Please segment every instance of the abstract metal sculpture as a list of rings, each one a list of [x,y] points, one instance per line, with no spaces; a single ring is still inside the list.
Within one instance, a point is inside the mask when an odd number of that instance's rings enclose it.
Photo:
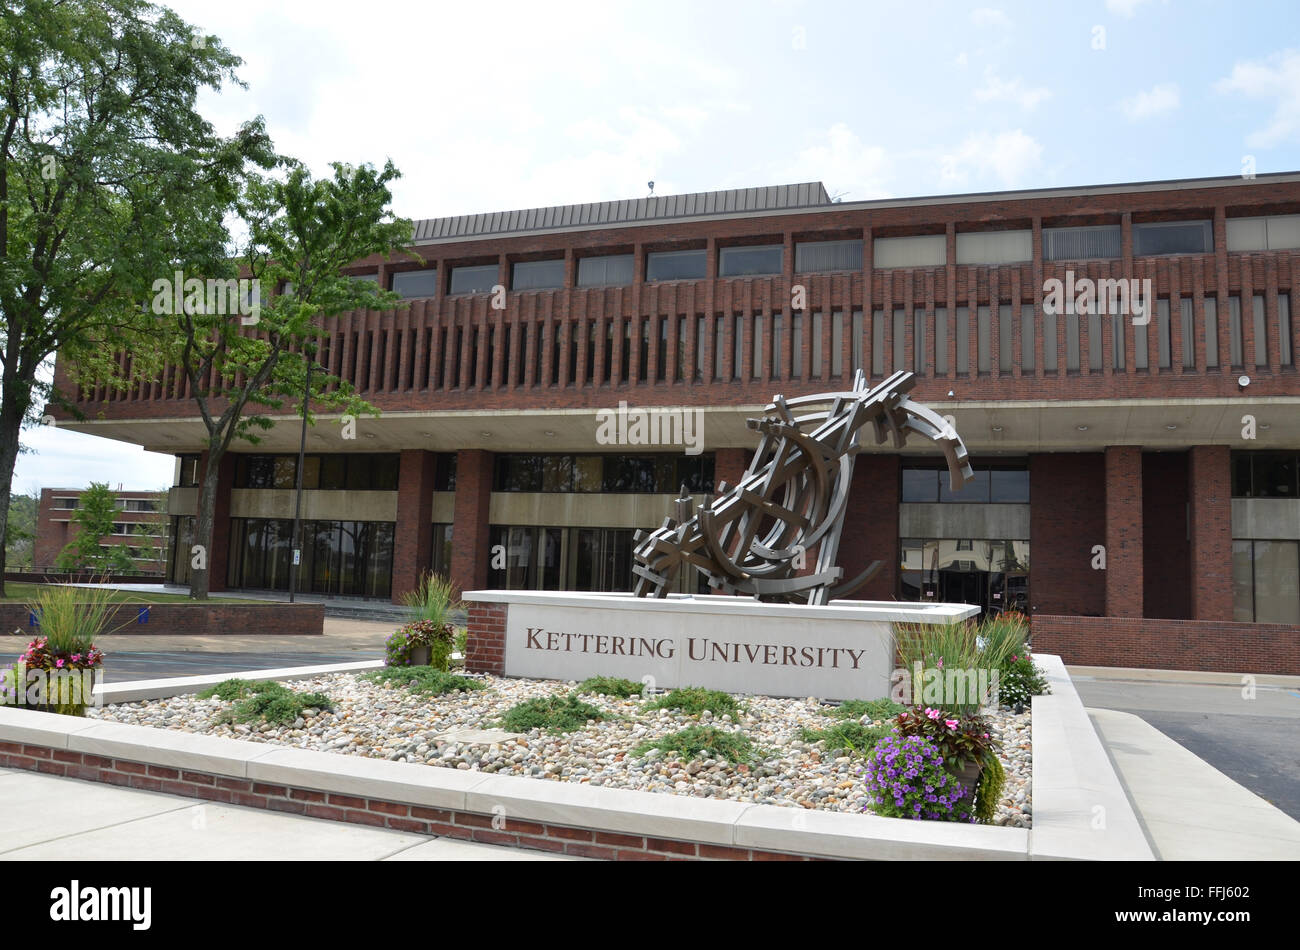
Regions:
[[[808,395],[787,400],[778,394],[761,419],[748,419],[748,426],[763,434],[750,466],[736,487],[718,483],[717,496],[696,511],[684,485],[675,516],[654,531],[635,535],[635,595],[663,598],[673,585],[683,564],[692,564],[707,575],[711,587],[722,592],[748,594],[759,600],[797,602],[819,606],[852,593],[873,577],[883,562],[875,561],[856,577],[842,582],[843,570],[836,562],[861,427],[873,423],[877,445],[892,435],[895,448],[902,448],[911,432],[935,441],[945,453],[953,491],[974,479],[963,441],[942,417],[906,397],[915,385],[914,374],[900,371],[868,391],[865,375],[859,369],[850,391]],[[818,551],[812,572],[800,574],[814,546]],[[796,418],[794,410],[816,410]]]

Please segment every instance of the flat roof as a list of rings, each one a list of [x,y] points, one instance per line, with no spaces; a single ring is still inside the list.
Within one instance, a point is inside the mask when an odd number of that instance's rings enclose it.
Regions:
[[[1300,171],[1260,174],[1252,178],[1233,176],[998,191],[839,202],[832,200],[821,181],[549,207],[415,220],[413,245],[428,245],[534,233],[581,231],[669,221],[701,221],[773,216],[797,211],[807,213],[968,204],[997,201],[1160,192],[1211,187],[1249,187],[1257,183],[1300,183]]]

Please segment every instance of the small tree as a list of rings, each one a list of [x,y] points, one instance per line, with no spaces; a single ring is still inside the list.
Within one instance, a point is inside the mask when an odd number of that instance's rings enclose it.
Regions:
[[[101,539],[114,534],[114,527],[123,512],[119,505],[116,493],[105,483],[92,482],[90,486],[81,496],[80,501],[70,522],[78,528],[77,533],[58,555],[56,562],[57,570],[69,572],[89,571],[99,574],[124,573],[134,570],[126,543],[103,545]]]
[[[193,540],[196,551],[176,553],[191,558],[191,597],[206,600],[210,586],[208,553],[211,549],[220,461],[236,438],[252,443],[275,423],[269,414],[294,399],[298,415],[313,403],[351,417],[378,412],[355,394],[351,384],[314,365],[323,319],[351,310],[389,308],[400,304],[399,296],[371,282],[346,277],[343,269],[366,257],[399,253],[412,238],[411,222],[391,215],[389,183],[400,175],[389,161],[381,172],[369,165],[354,167],[334,162],[332,176],[314,181],[306,168],[288,159],[283,180],[253,174],[248,178],[237,206],[248,242],[229,262],[268,291],[285,284],[286,289],[260,305],[255,315],[212,312],[199,300],[169,309],[164,295],[161,308],[179,311],[160,315],[154,358],[182,369],[206,433],[207,464],[201,480]],[[310,364],[310,398],[305,400]],[[355,437],[345,428],[343,438]]]

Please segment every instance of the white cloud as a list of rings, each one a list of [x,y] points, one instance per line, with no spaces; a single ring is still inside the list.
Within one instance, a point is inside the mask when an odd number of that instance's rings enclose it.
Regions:
[[[1148,90],[1141,91],[1133,96],[1124,99],[1120,104],[1121,109],[1130,121],[1137,121],[1177,110],[1180,105],[1180,91],[1177,83],[1167,82],[1158,84]]]
[[[1045,87],[1029,88],[1024,85],[1020,77],[1007,81],[1000,79],[996,74],[993,68],[989,67],[985,70],[984,85],[974,90],[974,96],[980,102],[1007,101],[1016,103],[1026,110],[1032,110],[1042,101],[1051,96],[1051,91]]]
[[[1247,145],[1253,147],[1270,147],[1289,140],[1300,140],[1300,50],[1285,50],[1261,60],[1236,63],[1230,75],[1218,81],[1215,87],[1220,93],[1235,93],[1254,99],[1275,100],[1275,109],[1267,126],[1250,134],[1246,140]]]
[[[1007,188],[1023,187],[1027,174],[1040,164],[1043,146],[1021,129],[995,134],[983,132],[970,134],[956,148],[941,157],[940,179],[947,186],[964,186],[973,178],[977,181],[990,179]]]
[[[972,22],[978,26],[985,26],[1007,28],[1011,27],[1011,21],[1002,9],[983,7],[973,10],[970,16]]]
[[[963,51],[955,58],[954,63],[956,65],[963,68],[968,65],[968,57],[967,53]]]
[[[819,180],[823,182],[832,195],[843,192],[843,200],[853,201],[892,197],[892,192],[884,185],[889,176],[890,158],[882,146],[864,144],[846,123],[836,123],[826,133],[817,135],[815,142],[801,150],[792,162],[773,170],[773,181],[784,183]]]

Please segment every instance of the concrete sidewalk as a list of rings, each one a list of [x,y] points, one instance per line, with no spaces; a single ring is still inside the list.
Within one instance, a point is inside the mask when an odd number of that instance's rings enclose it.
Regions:
[[[1113,762],[1155,855],[1162,860],[1300,860],[1300,824],[1260,797],[1246,789],[1132,713],[1089,708],[1089,715]]]
[[[0,769],[0,861],[47,860],[270,860],[499,861],[580,860],[576,858],[427,836],[192,799],[18,770]]]

